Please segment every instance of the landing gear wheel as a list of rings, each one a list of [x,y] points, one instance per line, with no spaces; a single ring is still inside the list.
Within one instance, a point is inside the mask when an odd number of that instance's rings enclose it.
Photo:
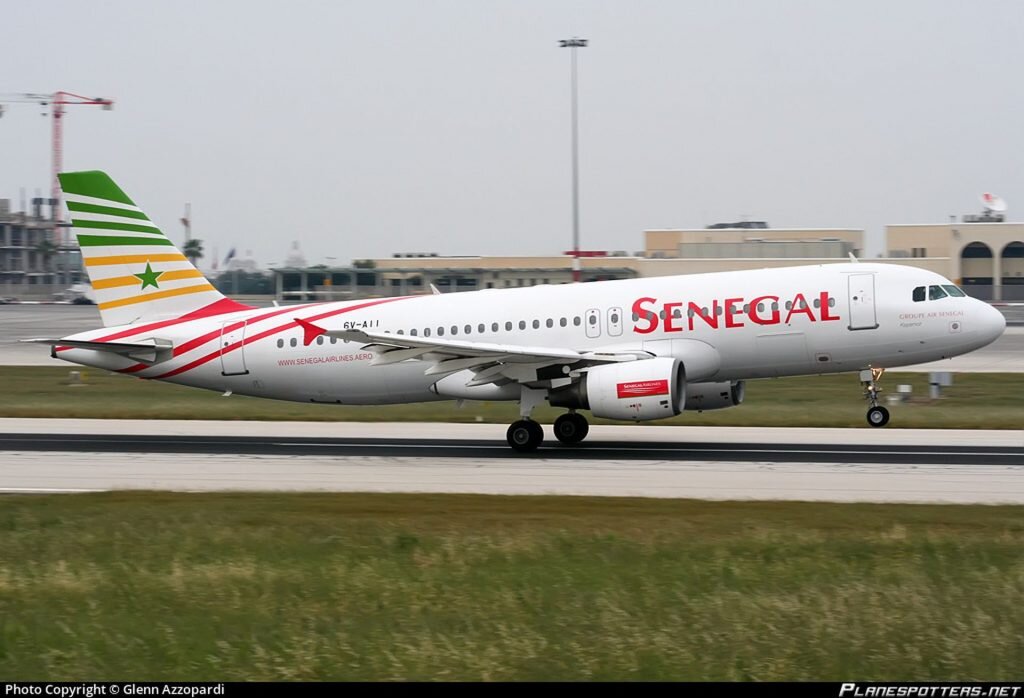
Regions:
[[[885,407],[879,406],[873,406],[867,413],[867,420],[869,425],[873,427],[883,427],[889,422],[890,416],[889,412]]]
[[[589,425],[585,417],[577,413],[568,413],[558,417],[554,423],[553,430],[556,437],[559,441],[565,444],[575,444],[579,443],[585,439],[589,431]]]
[[[543,440],[543,429],[539,424],[531,420],[519,420],[511,424],[507,432],[507,439],[510,446],[515,450],[521,452],[528,452],[533,451],[540,445]]]

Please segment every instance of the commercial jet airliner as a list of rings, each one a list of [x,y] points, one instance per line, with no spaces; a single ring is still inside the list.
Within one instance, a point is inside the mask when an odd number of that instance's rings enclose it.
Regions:
[[[877,428],[889,422],[889,412],[878,403],[877,379],[884,369],[943,359],[981,348],[1002,335],[1006,321],[994,307],[970,297],[941,275],[911,267],[887,264],[847,263],[322,303],[266,308],[247,307],[220,294],[108,175],[94,170],[59,176],[104,327],[66,337],[27,340],[51,345],[53,356],[82,365],[223,392],[302,402],[365,405],[449,400],[518,401],[520,418],[509,427],[506,440],[517,451],[533,451],[544,441],[543,427],[530,416],[544,402],[567,410],[553,424],[554,436],[564,444],[577,444],[587,436],[588,422],[579,409],[608,420],[645,421],[672,417],[686,410],[712,410],[740,405],[747,379],[857,371],[868,401],[867,422]]]

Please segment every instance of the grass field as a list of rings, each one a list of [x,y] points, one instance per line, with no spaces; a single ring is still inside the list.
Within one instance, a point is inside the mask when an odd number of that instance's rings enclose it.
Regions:
[[[468,403],[461,409],[452,402],[370,407],[304,404],[238,396],[224,398],[217,393],[122,376],[101,371],[84,370],[87,386],[68,386],[68,369],[44,367],[0,367],[0,385],[4,386],[4,399],[0,405],[0,417],[53,417],[342,421],[436,421],[509,423],[518,417],[518,407],[511,403]],[[686,412],[676,418],[652,424],[776,426],[864,427],[866,407],[855,374],[750,381],[747,386],[747,400],[741,407],[698,414]],[[996,428],[1019,429],[1024,418],[1024,374],[957,374],[954,387],[945,388],[942,400],[928,400],[927,374],[887,374],[882,386],[894,394],[899,383],[913,386],[913,401],[892,407],[893,417],[889,427],[938,428]],[[550,424],[561,411],[543,407],[534,413],[539,420]]]
[[[1024,509],[1017,507],[746,503],[580,498],[330,494],[198,494],[114,493],[95,495],[5,497],[0,505],[0,676],[5,680],[183,679],[206,680],[445,679],[464,680],[1019,680],[1024,659]]]

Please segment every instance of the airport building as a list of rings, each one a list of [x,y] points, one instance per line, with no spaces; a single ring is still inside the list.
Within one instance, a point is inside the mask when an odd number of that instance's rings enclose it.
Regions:
[[[581,252],[582,280],[587,281],[658,276],[830,263],[847,260],[852,255],[863,260],[864,230],[845,228],[771,228],[761,222],[743,222],[698,229],[660,229],[644,231],[645,249],[632,255],[622,252]],[[431,283],[443,292],[567,283],[572,279],[571,255],[534,257],[466,257],[416,253],[356,262],[351,267],[288,267],[274,270],[277,299],[288,300],[394,296],[429,292]],[[873,262],[904,264],[933,271],[953,280],[973,296],[990,301],[1024,301],[1024,223],[1005,223],[1002,214],[988,211],[980,215],[966,215],[960,223],[896,225],[887,226],[888,256],[869,259]]]
[[[863,248],[864,231],[853,229],[769,229],[763,224],[742,223],[705,229],[651,230],[645,232],[645,250],[631,255],[624,251],[580,251],[581,281],[592,281],[826,263],[848,259],[850,253],[858,255]],[[518,257],[441,256],[431,253],[400,253],[384,259],[362,260],[349,267],[288,267],[273,269],[278,300],[334,299],[393,296],[428,292],[431,284],[444,292],[568,283],[572,281],[572,253],[554,256]]]
[[[489,257],[471,256],[443,257],[436,254],[404,253],[381,259],[359,260],[347,267],[288,267],[273,269],[278,300],[336,299],[397,296],[430,292],[431,284],[442,292],[470,291],[491,288],[508,288],[572,282],[571,256],[515,257]],[[581,253],[581,280],[585,282],[616,279],[633,278],[639,276],[632,258],[601,253]]]
[[[889,261],[927,267],[953,280],[972,296],[989,301],[1024,301],[1024,224],[994,220],[990,221],[953,222],[945,224],[923,224],[891,225],[886,228]]]

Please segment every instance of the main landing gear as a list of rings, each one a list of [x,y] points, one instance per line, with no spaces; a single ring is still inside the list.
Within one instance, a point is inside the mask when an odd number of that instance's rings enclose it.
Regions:
[[[543,429],[540,424],[528,418],[515,421],[509,428],[507,432],[507,439],[510,446],[520,452],[529,452],[537,449],[542,442],[544,437]],[[585,417],[577,413],[568,413],[558,417],[553,426],[553,431],[557,439],[564,444],[577,444],[583,441],[589,432],[589,425]]]
[[[561,442],[565,444],[576,444],[582,442],[586,437],[589,431],[589,424],[584,416],[574,412],[570,412],[557,418],[553,428],[556,438]]]
[[[544,401],[547,391],[528,388],[523,386],[520,402],[520,419],[511,424],[507,432],[507,441],[514,450],[521,452],[530,452],[536,450],[544,439],[543,427],[530,418],[533,409]],[[553,430],[557,439],[564,444],[576,444],[582,442],[589,432],[589,425],[584,416],[572,411],[559,417],[554,423]]]
[[[870,407],[867,413],[867,423],[873,427],[883,427],[889,422],[890,414],[886,408],[878,404],[878,395],[880,391],[877,383],[884,372],[884,368],[872,368],[860,372],[860,376],[865,398],[869,401]]]

